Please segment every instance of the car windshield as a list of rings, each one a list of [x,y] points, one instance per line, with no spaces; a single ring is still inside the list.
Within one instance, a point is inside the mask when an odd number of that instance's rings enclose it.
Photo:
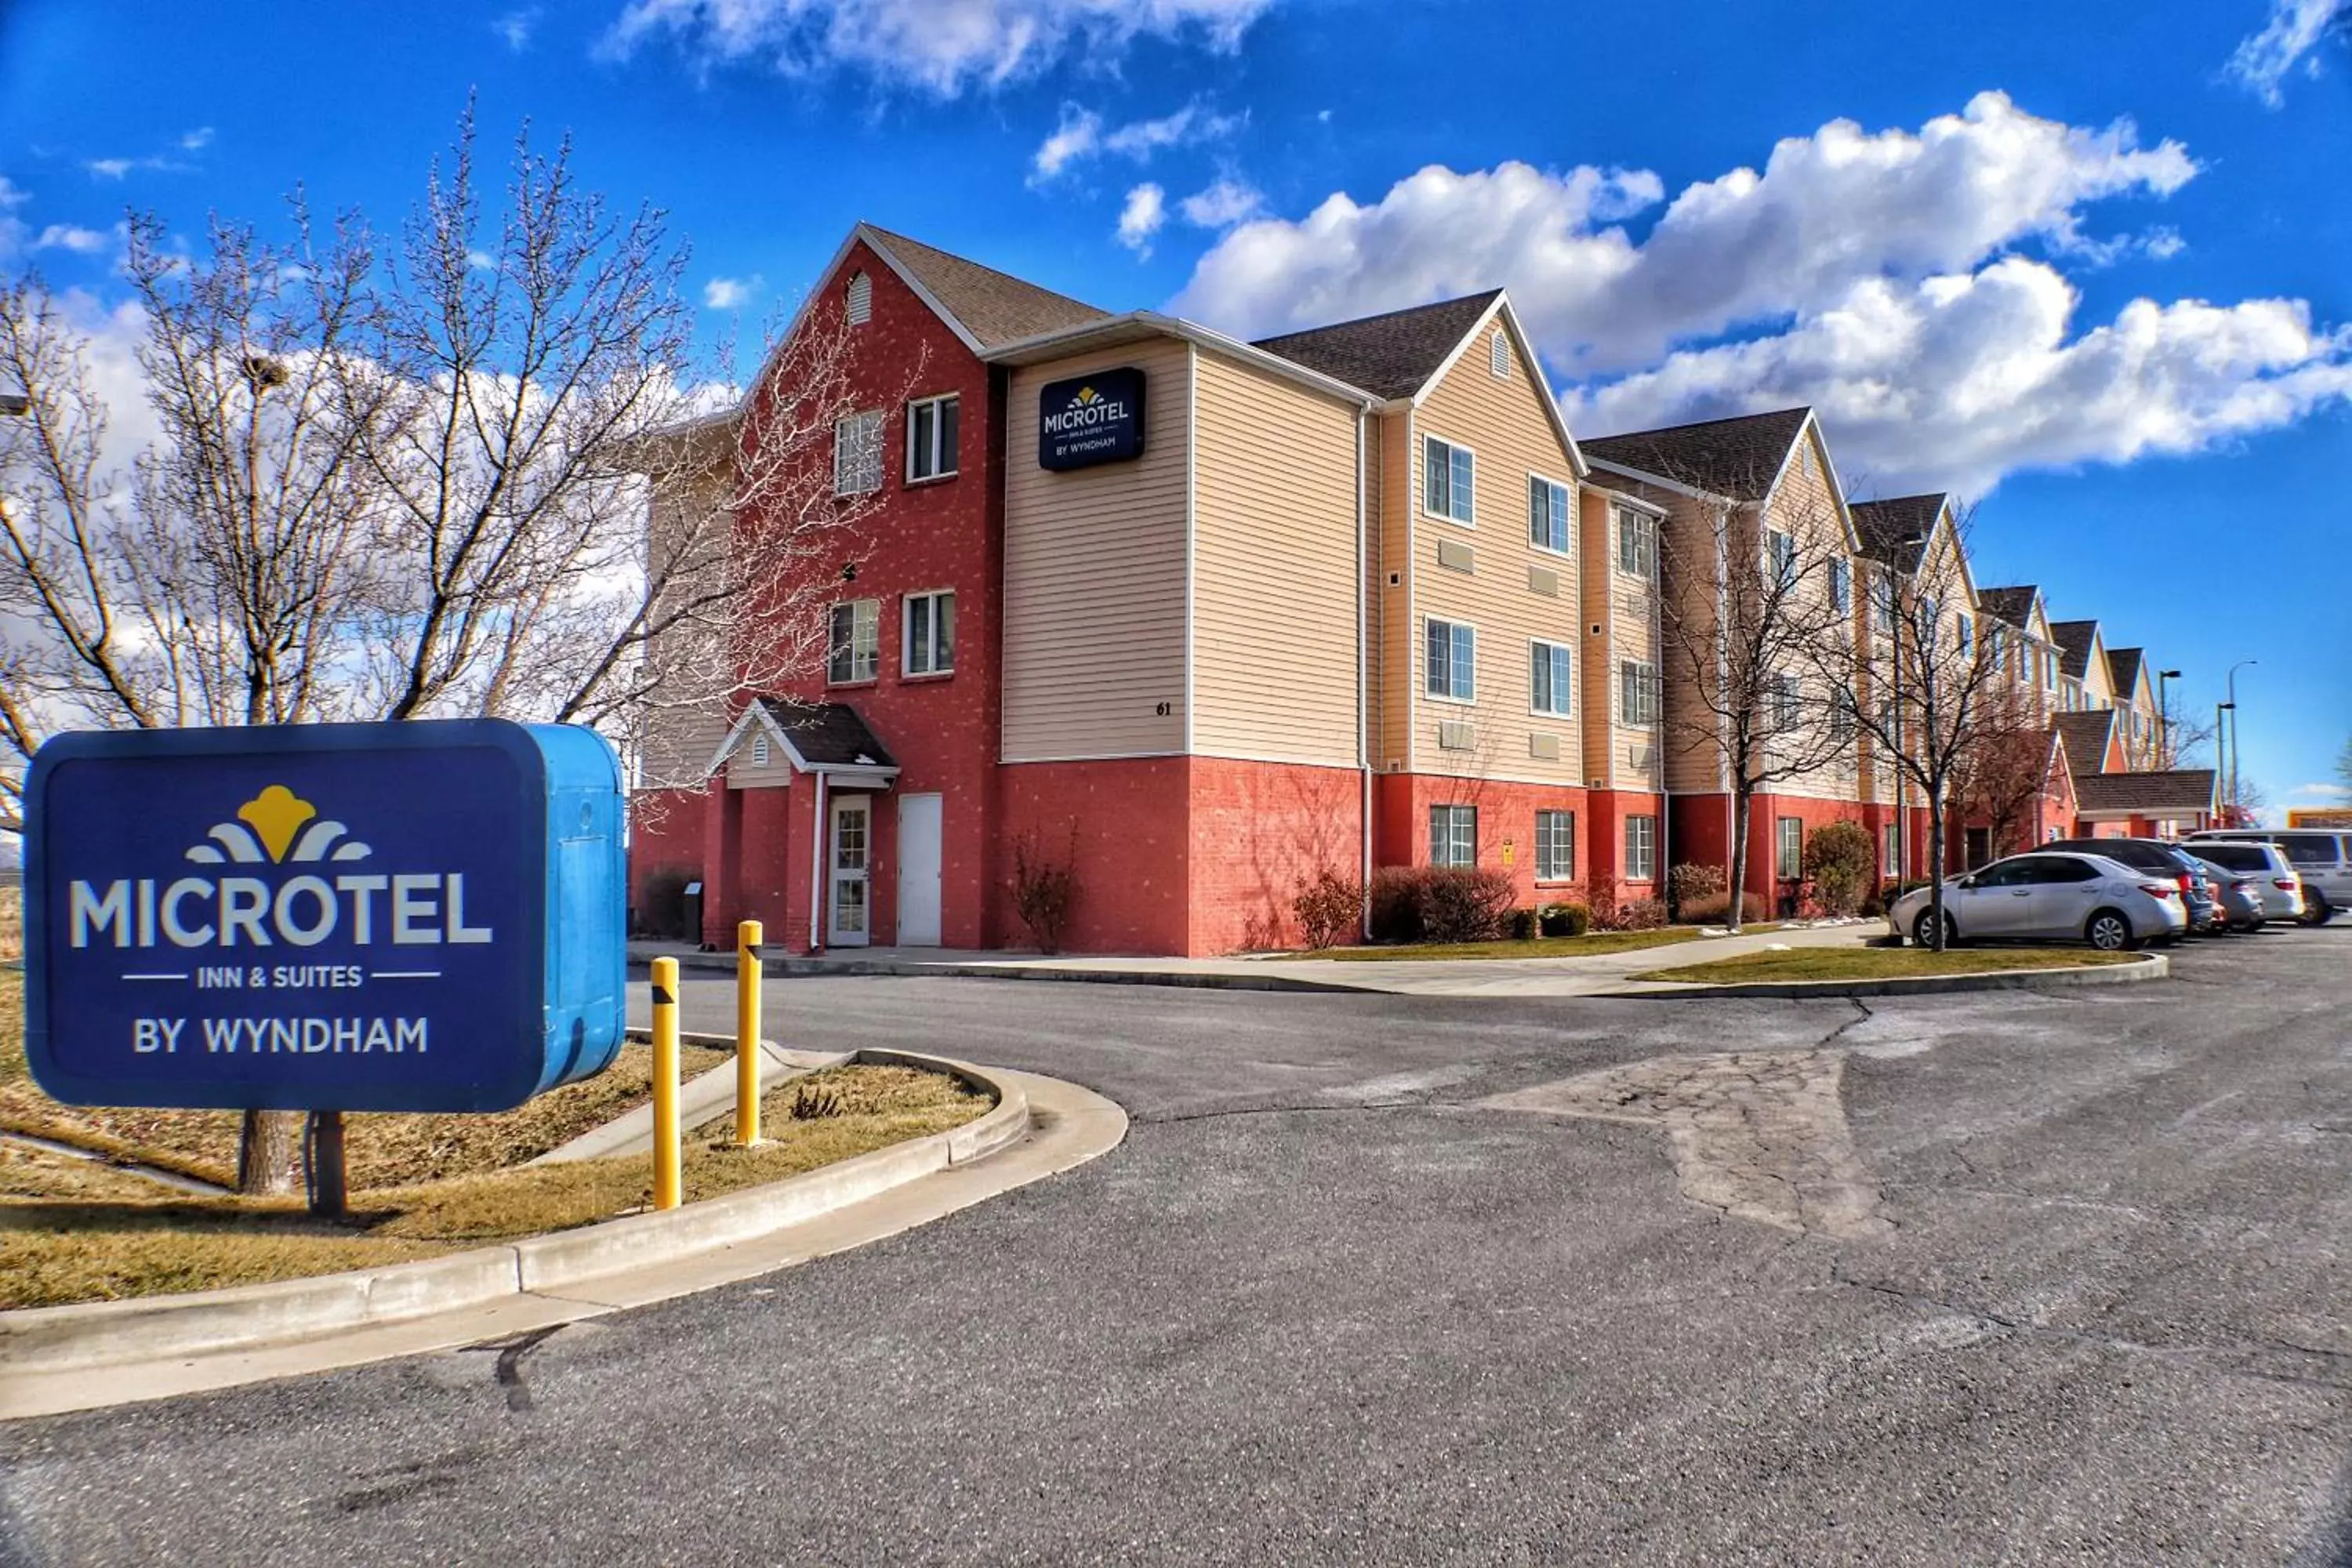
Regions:
[[[2199,858],[2228,869],[2259,871],[2269,868],[2271,863],[2262,846],[2240,844],[2200,842],[2193,847],[2193,851]]]

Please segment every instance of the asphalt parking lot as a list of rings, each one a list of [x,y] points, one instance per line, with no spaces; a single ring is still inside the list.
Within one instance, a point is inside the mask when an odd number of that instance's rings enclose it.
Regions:
[[[2190,944],[2166,984],[1857,1002],[1510,1001],[1270,994],[985,981],[829,979],[772,983],[771,1028],[799,1047],[908,1046],[1066,1077],[1118,1099],[1135,1119],[1126,1145],[1094,1163],[870,1247],[699,1296],[560,1331],[520,1354],[462,1352],[182,1401],[0,1427],[0,1562],[38,1563],[273,1558],[298,1563],[1066,1562],[2352,1563],[2352,927]],[[688,982],[689,1024],[730,1026],[724,979]]]

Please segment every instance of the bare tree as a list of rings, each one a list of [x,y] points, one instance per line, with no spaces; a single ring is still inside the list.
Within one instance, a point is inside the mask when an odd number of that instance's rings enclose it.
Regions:
[[[1824,648],[1851,645],[1851,616],[1837,577],[1846,555],[1843,524],[1829,499],[1814,501],[1788,486],[1776,494],[1769,474],[1735,490],[1754,500],[1716,494],[1685,504],[1662,531],[1662,641],[1670,694],[1664,727],[1679,750],[1715,757],[1733,805],[1727,925],[1735,933],[1741,929],[1754,800],[1777,785],[1808,778],[1853,756],[1855,742],[1833,691],[1815,672],[1839,661]]]
[[[576,183],[566,146],[545,157],[518,138],[503,201],[488,211],[476,178],[471,113],[387,258],[354,214],[319,237],[298,201],[289,244],[215,221],[202,256],[172,255],[160,220],[133,215],[128,271],[144,321],[139,361],[154,435],[125,455],[89,341],[37,275],[0,276],[0,390],[24,389],[25,417],[0,418],[0,830],[21,829],[23,775],[39,744],[59,731],[486,715],[595,724],[628,753],[666,708],[724,706],[747,689],[772,689],[822,655],[820,603],[872,497],[835,483],[835,430],[853,410],[887,405],[855,384],[841,334],[817,326],[793,335],[742,416],[696,437],[692,314],[677,291],[686,256],[650,208],[620,217]],[[244,1190],[284,1190],[294,1179],[293,1117],[250,1116],[240,1164]],[[651,495],[709,499],[669,507],[665,526],[647,526]]]
[[[1953,773],[1952,800],[1964,823],[1981,819],[1994,858],[2013,854],[2023,847],[2022,832],[2029,809],[2048,788],[2053,748],[2050,729],[2036,719],[2031,702],[2020,689],[2005,685],[1986,693],[1966,744],[1959,751]]]

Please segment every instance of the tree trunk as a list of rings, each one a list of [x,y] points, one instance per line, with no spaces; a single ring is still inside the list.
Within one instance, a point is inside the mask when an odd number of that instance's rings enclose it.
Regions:
[[[1742,931],[1745,893],[1744,883],[1748,862],[1748,847],[1752,794],[1744,790],[1735,790],[1734,826],[1726,927],[1735,936]]]
[[[1948,932],[1944,914],[1945,813],[1939,795],[1930,799],[1929,869],[1935,951],[1946,951]]]
[[[241,1195],[291,1195],[298,1188],[298,1163],[303,1112],[247,1110],[244,1115],[240,1139],[237,1190]]]

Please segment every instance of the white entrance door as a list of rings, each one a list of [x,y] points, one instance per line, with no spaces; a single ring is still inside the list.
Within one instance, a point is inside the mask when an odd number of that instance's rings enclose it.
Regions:
[[[827,945],[835,947],[866,946],[870,941],[871,797],[864,794],[836,795],[832,803],[830,889]]]
[[[938,793],[901,795],[898,800],[898,941],[900,945],[938,946],[940,941],[942,797]]]

